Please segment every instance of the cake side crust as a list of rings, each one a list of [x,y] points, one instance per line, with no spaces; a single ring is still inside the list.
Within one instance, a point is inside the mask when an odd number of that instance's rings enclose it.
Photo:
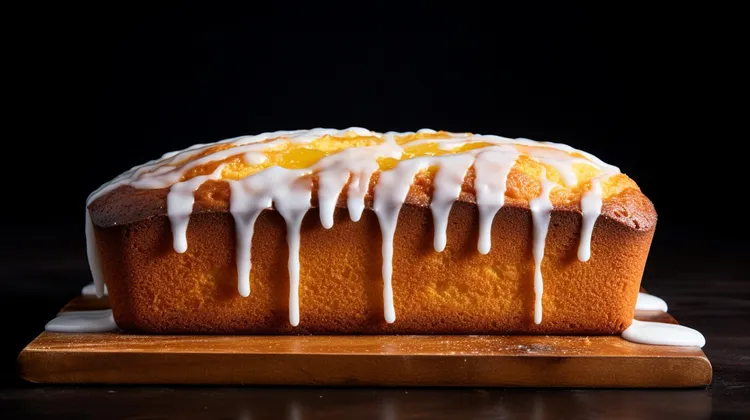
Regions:
[[[267,333],[272,334],[341,333],[425,333],[618,334],[630,324],[655,225],[653,206],[638,190],[628,190],[604,202],[602,217],[596,221],[590,261],[581,263],[576,257],[581,221],[580,209],[557,209],[553,210],[542,268],[545,279],[542,324],[533,324],[533,259],[531,253],[531,211],[512,200],[496,215],[492,229],[492,248],[487,256],[477,253],[478,210],[465,192],[450,213],[447,248],[437,253],[432,247],[432,217],[419,192],[411,191],[400,214],[394,240],[393,281],[396,322],[388,325],[383,319],[380,228],[374,213],[367,209],[358,223],[350,221],[346,209],[336,209],[333,229],[322,228],[316,208],[311,209],[303,220],[301,242],[300,326],[290,327],[287,316],[289,289],[285,222],[277,212],[268,209],[258,218],[252,243],[251,295],[244,299],[237,292],[234,222],[226,207],[227,191],[219,181],[197,190],[195,210],[188,226],[188,250],[183,254],[175,253],[165,207],[158,205],[158,194],[165,198],[167,192],[155,190],[128,191],[122,187],[92,204],[92,213],[99,207],[99,222],[106,221],[108,200],[117,199],[119,190],[133,199],[119,209],[141,214],[138,221],[97,223],[96,234],[117,325],[128,330],[157,333]]]

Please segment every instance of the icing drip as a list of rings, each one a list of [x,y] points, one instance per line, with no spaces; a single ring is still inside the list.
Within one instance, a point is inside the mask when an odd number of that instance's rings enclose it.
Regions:
[[[542,171],[541,180],[542,187],[540,196],[530,201],[530,207],[532,215],[533,229],[533,240],[532,251],[535,264],[534,281],[535,302],[534,313],[534,322],[539,325],[542,320],[542,309],[543,279],[541,268],[548,229],[551,217],[551,211],[553,207],[549,197],[550,192],[556,184],[546,179],[546,171]]]
[[[351,180],[348,188],[347,201],[347,207],[351,220],[355,222],[359,221],[364,210],[365,206],[365,197],[369,188],[370,179],[372,175],[378,168],[377,163],[370,163],[363,165],[362,169],[351,174]]]
[[[251,245],[255,223],[262,210],[272,206],[272,198],[267,190],[262,190],[255,195],[250,195],[248,189],[252,187],[250,180],[246,182],[230,181],[230,211],[235,223],[236,247],[236,262],[238,277],[238,291],[241,296],[245,297],[249,296],[251,288],[250,283],[251,261]]]
[[[289,258],[288,265],[290,285],[289,308],[289,321],[292,326],[297,326],[299,323],[299,299],[300,265],[299,261],[300,235],[301,225],[303,218],[310,206],[311,188],[299,188],[291,194],[293,200],[287,201],[276,201],[276,208],[285,220],[287,225],[287,239],[289,251]],[[304,205],[302,200],[306,200],[307,205]]]
[[[90,269],[93,278],[95,291],[96,296],[100,298],[104,295],[105,288],[105,284],[100,264],[98,249],[96,245],[94,226],[91,219],[89,211],[87,207],[86,212],[86,225],[85,229],[87,244],[87,256]]]
[[[400,162],[393,170],[382,172],[374,191],[374,201],[373,208],[378,218],[380,224],[382,237],[382,276],[384,284],[383,294],[384,304],[384,316],[387,323],[393,323],[396,318],[393,300],[392,275],[393,241],[399,213],[415,176],[419,171],[428,167],[429,160],[424,158],[417,158]]]
[[[106,310],[78,311],[71,311],[59,313],[57,317],[48,322],[45,326],[45,330],[51,332],[82,333],[92,333],[116,331],[118,328],[114,320],[111,308]]]
[[[325,157],[313,166],[318,175],[318,196],[321,224],[326,228],[331,228],[334,222],[333,217],[336,204],[344,186],[350,181],[347,193],[347,206],[351,219],[356,222],[360,219],[365,206],[364,200],[369,188],[370,179],[373,173],[379,169],[377,159],[383,157],[400,159],[403,150],[395,144],[385,143],[370,147],[361,147],[346,149],[334,155]]]
[[[668,307],[665,301],[658,297],[644,293],[639,293],[638,296],[635,309],[638,310],[647,310],[656,311],[667,312]]]
[[[448,156],[440,160],[440,166],[433,183],[434,189],[432,200],[430,205],[434,222],[434,248],[437,252],[441,252],[445,249],[447,241],[447,228],[450,211],[453,204],[459,196],[462,189],[463,181],[467,171],[474,161],[473,155],[461,154],[460,155]]]
[[[97,295],[96,291],[96,287],[94,283],[93,283],[85,285],[82,289],[80,293],[84,296],[95,296]],[[106,286],[105,284],[103,292],[103,295],[108,295],[108,291]]]
[[[495,215],[504,206],[507,177],[519,154],[515,149],[507,148],[493,148],[478,154],[474,164],[475,172],[475,180],[474,185],[479,216],[479,228],[478,251],[483,255],[488,254],[491,248],[491,233],[492,225]]]
[[[637,343],[656,345],[683,346],[696,346],[702,348],[705,344],[705,338],[701,333],[695,330],[681,325],[662,323],[633,320],[631,326],[622,333],[622,337],[626,340]]]
[[[183,253],[187,251],[188,246],[187,239],[187,229],[194,202],[194,192],[205,182],[209,180],[220,180],[224,165],[220,165],[212,174],[203,176],[197,176],[186,181],[177,183],[172,186],[167,196],[167,205],[168,217],[170,221],[173,234],[173,246],[175,251],[179,253]]]
[[[595,223],[601,213],[602,201],[602,188],[599,180],[595,178],[591,180],[591,187],[582,197],[581,201],[582,215],[582,225],[578,253],[578,260],[585,262],[590,259],[591,251],[591,240],[593,233]]]
[[[289,320],[291,325],[295,326],[299,325],[299,258],[300,232],[302,219],[311,206],[312,183],[308,175],[311,170],[292,170],[275,166],[241,180],[230,182],[232,195],[230,203],[230,209],[238,229],[237,237],[238,287],[241,294],[249,295],[250,290],[249,279],[251,265],[250,260],[251,242],[255,220],[262,210],[269,207],[272,201],[278,212],[286,222],[289,253],[288,265],[290,286],[289,305]]]
[[[323,227],[329,229],[333,227],[334,221],[334,213],[338,197],[345,184],[349,181],[350,173],[342,168],[341,170],[322,171],[319,176],[318,200],[320,220]]]

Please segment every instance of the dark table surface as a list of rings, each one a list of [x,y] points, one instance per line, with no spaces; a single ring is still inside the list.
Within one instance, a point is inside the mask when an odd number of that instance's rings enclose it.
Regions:
[[[698,243],[655,241],[643,283],[650,292],[665,299],[673,315],[682,323],[700,330],[707,338],[705,351],[714,367],[713,383],[706,389],[670,390],[506,389],[345,388],[253,387],[189,387],[43,386],[24,383],[16,376],[14,361],[21,348],[43,329],[44,324],[89,281],[84,252],[80,248],[54,238],[22,238],[14,243],[17,248],[3,257],[0,285],[0,306],[9,326],[0,350],[0,418],[183,418],[256,419],[265,418],[314,419],[362,418],[393,419],[431,418],[610,418],[645,419],[750,418],[750,285],[746,268],[746,249],[731,247],[721,251]]]

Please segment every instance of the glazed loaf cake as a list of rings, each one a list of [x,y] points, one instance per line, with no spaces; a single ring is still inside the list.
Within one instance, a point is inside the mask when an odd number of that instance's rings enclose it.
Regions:
[[[88,260],[100,295],[106,282],[116,323],[121,329],[152,333],[253,334],[482,334],[618,334],[630,325],[656,222],[655,208],[629,176],[589,154],[561,144],[486,135],[425,130],[414,133],[377,133],[357,127],[344,130],[319,129],[278,132],[235,138],[174,152],[124,173],[91,194],[87,203]]]

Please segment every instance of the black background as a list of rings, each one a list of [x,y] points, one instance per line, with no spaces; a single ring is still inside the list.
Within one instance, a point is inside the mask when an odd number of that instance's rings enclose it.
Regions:
[[[660,218],[644,282],[658,288],[654,272],[667,277],[671,268],[702,274],[709,289],[716,266],[746,296],[748,283],[740,268],[748,253],[741,160],[744,137],[728,125],[743,118],[735,84],[728,79],[741,50],[725,52],[730,36],[707,26],[717,11],[676,7],[598,6],[516,3],[479,7],[408,2],[387,10],[374,2],[326,7],[317,2],[246,5],[245,9],[170,2],[147,4],[37,6],[6,18],[19,24],[6,49],[7,90],[14,92],[11,117],[21,128],[3,139],[5,167],[11,178],[4,186],[3,249],[2,308],[19,316],[0,363],[7,368],[20,349],[89,278],[85,261],[84,206],[87,195],[101,184],[133,166],[173,150],[235,136],[282,129],[363,127],[379,131],[411,131],[425,127],[560,142],[591,152],[635,179],[656,207]],[[16,381],[10,370],[3,380]]]

